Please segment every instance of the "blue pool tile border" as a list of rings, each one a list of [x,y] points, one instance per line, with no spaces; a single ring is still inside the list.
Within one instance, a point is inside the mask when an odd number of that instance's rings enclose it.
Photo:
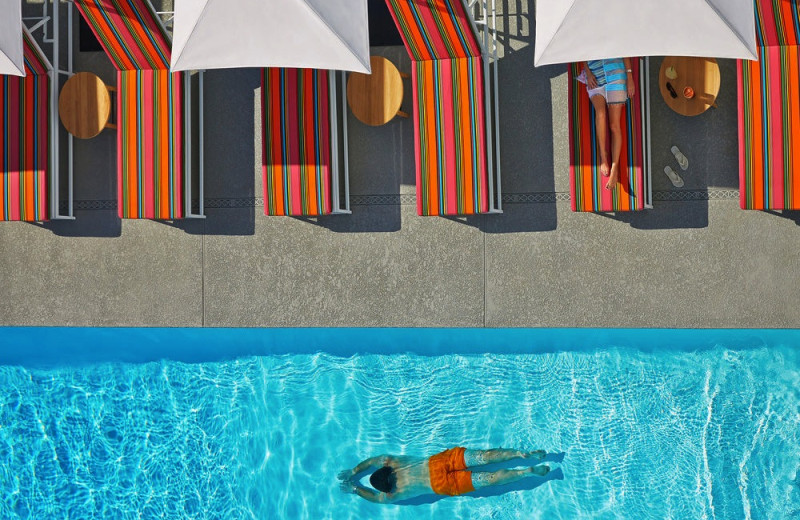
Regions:
[[[358,354],[394,354],[409,353],[434,356],[452,354],[480,355],[485,354],[528,354],[564,351],[592,351],[604,348],[630,348],[644,351],[666,349],[685,351],[708,349],[721,345],[733,349],[747,349],[786,345],[800,347],[800,329],[652,329],[526,328],[505,329],[423,328],[274,328],[270,329],[242,328],[78,328],[56,327],[0,327],[0,365],[46,366],[122,362],[140,363],[167,359],[192,363],[215,361],[258,355],[307,354],[323,353],[346,357]]]

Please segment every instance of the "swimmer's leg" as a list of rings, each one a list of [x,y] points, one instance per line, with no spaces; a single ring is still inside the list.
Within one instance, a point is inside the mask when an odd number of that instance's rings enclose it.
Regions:
[[[498,448],[487,450],[476,450],[466,449],[464,453],[465,464],[468,468],[488,464],[505,462],[511,460],[519,458],[537,460],[541,460],[545,457],[546,452],[542,450],[538,450],[529,452],[525,451],[509,449]]]
[[[533,475],[540,476],[544,476],[548,474],[550,470],[549,466],[545,465],[539,465],[522,469],[506,470],[500,470],[493,472],[472,472],[472,478],[473,488],[478,489],[489,486],[495,486],[508,484]]]

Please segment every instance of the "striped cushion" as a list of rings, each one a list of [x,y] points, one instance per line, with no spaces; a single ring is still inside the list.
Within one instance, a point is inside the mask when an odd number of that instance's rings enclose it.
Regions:
[[[483,213],[488,212],[488,207],[483,63],[481,50],[468,15],[461,0],[385,0],[400,31],[407,50],[413,61],[415,143],[418,215],[453,215]]]
[[[414,109],[418,215],[450,215],[484,213],[488,211],[487,174],[485,151],[485,128],[483,98],[483,65],[481,57],[416,62],[413,70],[414,94]]]
[[[170,55],[171,44],[156,15],[147,0],[75,0],[75,4],[97,37],[108,56],[118,70],[169,69]]]
[[[269,68],[264,70],[262,77],[262,128],[264,133],[262,162],[265,214],[272,215],[311,216],[331,213],[331,156],[328,71],[308,69]]]
[[[40,53],[28,32],[24,31],[23,41],[26,77],[0,76],[0,126],[2,133],[3,145],[0,149],[1,176],[0,181],[0,220],[27,221],[42,221],[48,218],[47,192],[48,180],[49,118],[50,101],[49,96],[50,85],[47,61]]]
[[[761,0],[756,3],[756,21],[759,61],[738,61],[740,206],[744,209],[800,209],[800,54],[797,49],[800,33],[800,4],[781,0]]]
[[[461,0],[385,0],[400,32],[411,58],[415,61],[480,56],[481,50],[471,26],[471,22]]]
[[[118,71],[117,121],[118,127],[117,137],[119,217],[124,218],[172,219],[183,217],[182,188],[182,158],[181,149],[183,122],[181,74],[162,70]]]
[[[634,80],[638,86],[636,95],[626,103],[621,122],[623,138],[621,154],[619,183],[614,190],[604,189],[608,179],[599,172],[599,151],[595,133],[595,113],[584,85],[574,79],[581,72],[578,64],[570,64],[568,72],[569,97],[570,173],[572,211],[611,212],[641,210],[645,208],[645,141],[643,132],[641,84],[639,74],[643,64],[641,59],[632,59],[632,65]],[[611,136],[609,131],[609,154]]]
[[[168,37],[147,0],[76,0],[76,5],[92,29],[118,71],[117,128],[118,154],[118,213],[121,218],[176,219],[183,216],[182,192],[183,186],[183,91],[180,73],[169,74],[170,46]]]

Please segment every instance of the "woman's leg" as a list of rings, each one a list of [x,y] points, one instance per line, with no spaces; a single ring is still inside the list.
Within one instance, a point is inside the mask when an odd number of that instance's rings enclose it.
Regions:
[[[607,149],[608,149],[607,132],[608,125],[607,118],[606,102],[603,95],[595,95],[590,98],[595,110],[595,122],[598,146],[600,155],[600,171],[603,176],[608,176],[610,172]]]
[[[621,120],[622,110],[625,104],[617,103],[608,105],[609,119],[609,124],[611,135],[611,146],[612,158],[610,178],[607,183],[606,188],[610,190],[614,188],[618,182],[619,178],[619,160],[621,152],[622,143]]]
[[[510,470],[500,470],[493,472],[472,472],[472,481],[474,489],[478,489],[490,486],[494,486],[508,484],[532,475],[540,476],[544,476],[548,474],[551,468],[545,465],[539,465],[522,469]]]
[[[542,450],[538,450],[529,452],[518,450],[498,448],[487,450],[473,450],[467,449],[464,453],[465,464],[468,468],[488,464],[504,462],[518,458],[538,460],[542,460],[547,453]]]

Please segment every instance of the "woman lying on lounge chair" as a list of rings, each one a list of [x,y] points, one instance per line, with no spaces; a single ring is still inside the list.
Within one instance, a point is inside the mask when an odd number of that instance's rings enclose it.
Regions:
[[[600,171],[603,176],[610,177],[605,188],[611,190],[616,186],[619,178],[619,160],[622,146],[621,121],[622,110],[628,98],[635,95],[635,87],[629,58],[613,58],[600,60],[591,60],[584,63],[584,68],[587,92],[596,112],[596,129],[601,162]],[[607,128],[611,133],[611,163],[609,167]]]

